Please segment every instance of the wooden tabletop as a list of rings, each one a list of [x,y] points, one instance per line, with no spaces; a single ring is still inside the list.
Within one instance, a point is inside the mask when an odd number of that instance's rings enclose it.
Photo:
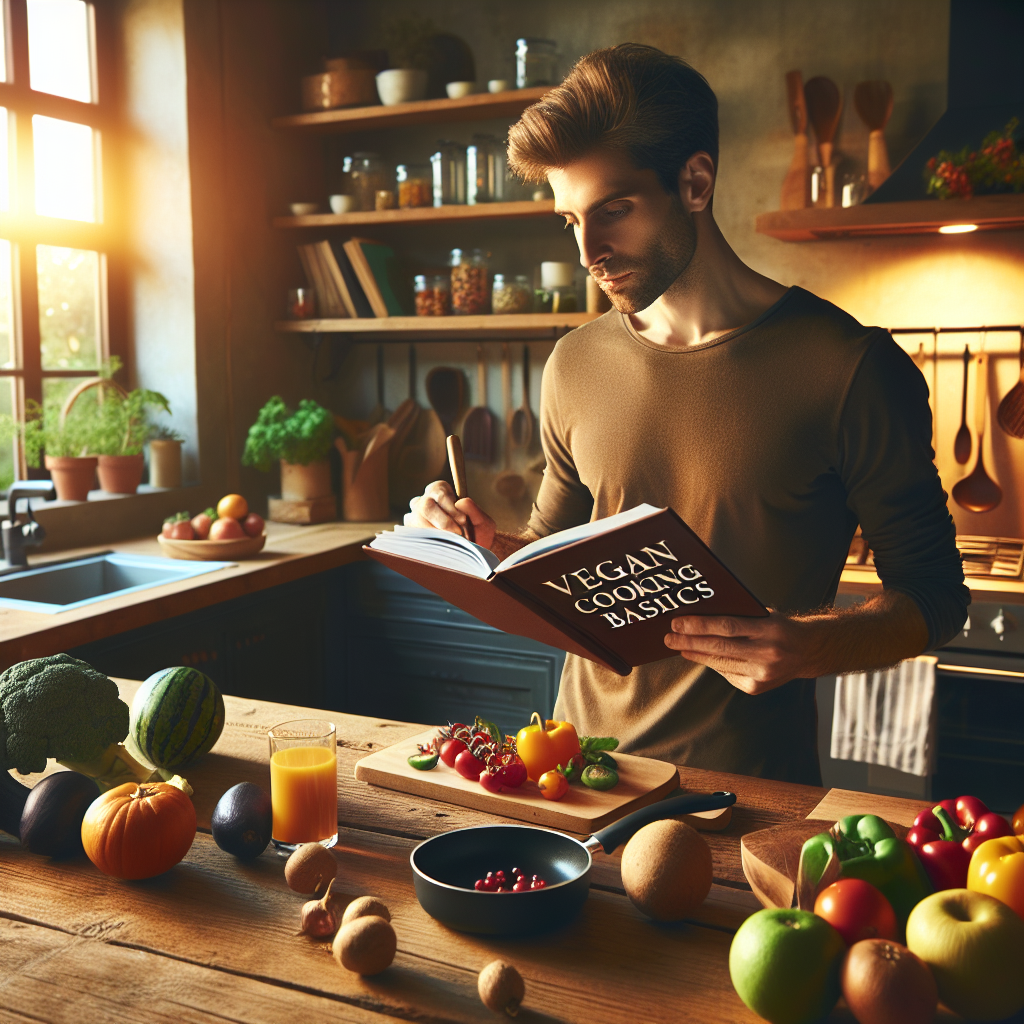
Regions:
[[[741,874],[739,839],[745,832],[807,817],[826,794],[823,789],[680,768],[681,786],[695,791],[730,790],[739,796],[730,826],[721,833],[705,833],[714,857],[715,886],[693,919],[677,925],[655,925],[638,912],[623,893],[617,856],[596,855],[589,899],[578,918],[546,936],[512,939],[471,937],[444,928],[420,909],[413,888],[408,856],[419,840],[454,828],[503,820],[478,811],[366,786],[353,778],[353,766],[361,756],[421,732],[424,726],[227,697],[227,727],[212,753],[189,770],[200,830],[185,861],[157,879],[127,884],[100,874],[84,857],[59,864],[29,853],[10,837],[0,833],[0,1021],[76,1022],[213,1022],[347,1021],[380,1024],[389,1020],[456,1022],[495,1020],[476,997],[476,974],[498,956],[517,965],[528,991],[518,1021],[629,1022],[738,1022],[759,1020],[737,998],[728,975],[728,952],[734,930],[759,906]],[[327,945],[297,935],[303,900],[283,883],[283,859],[271,851],[244,865],[217,848],[209,833],[211,810],[227,787],[247,779],[269,789],[266,730],[276,723],[298,717],[327,717],[336,723],[338,739],[339,887],[347,896],[376,895],[389,905],[399,944],[394,964],[377,977],[361,978],[337,966]],[[139,683],[119,681],[123,697],[129,701]],[[853,1021],[841,1006],[829,1020]]]

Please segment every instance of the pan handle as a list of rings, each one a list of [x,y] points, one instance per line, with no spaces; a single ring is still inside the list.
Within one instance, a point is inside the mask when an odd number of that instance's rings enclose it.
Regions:
[[[652,822],[682,814],[725,808],[735,803],[737,798],[733,792],[718,791],[710,794],[689,793],[652,803],[628,815],[593,835],[584,845],[593,851],[599,846],[607,853],[611,853],[643,827]]]

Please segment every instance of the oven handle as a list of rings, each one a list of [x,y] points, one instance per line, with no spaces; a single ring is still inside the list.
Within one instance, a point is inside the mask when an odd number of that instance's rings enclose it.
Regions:
[[[1009,670],[1000,670],[978,667],[972,667],[940,663],[936,664],[936,671],[997,677],[1011,679],[1024,680],[1024,672]]]

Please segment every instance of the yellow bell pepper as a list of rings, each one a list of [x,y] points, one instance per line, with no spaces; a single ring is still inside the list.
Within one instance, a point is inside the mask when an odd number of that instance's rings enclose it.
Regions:
[[[973,853],[968,871],[967,889],[987,894],[1003,902],[1024,919],[1024,836],[1004,836],[984,841]]]
[[[529,725],[519,730],[516,739],[518,756],[526,766],[529,779],[535,782],[544,774],[558,766],[567,767],[571,758],[580,752],[580,744],[575,728],[571,723],[552,720],[542,721],[538,712],[534,712]]]

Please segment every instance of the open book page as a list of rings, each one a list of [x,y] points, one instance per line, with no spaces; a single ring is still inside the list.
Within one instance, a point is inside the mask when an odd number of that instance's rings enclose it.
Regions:
[[[662,510],[652,505],[645,503],[626,511],[598,520],[567,529],[529,543],[509,556],[495,567],[498,571],[537,557],[575,542],[604,534],[644,518]]]
[[[487,580],[498,565],[498,559],[492,552],[458,535],[431,528],[407,527],[399,524],[394,527],[392,532],[382,532],[371,542],[370,547],[471,575]]]

